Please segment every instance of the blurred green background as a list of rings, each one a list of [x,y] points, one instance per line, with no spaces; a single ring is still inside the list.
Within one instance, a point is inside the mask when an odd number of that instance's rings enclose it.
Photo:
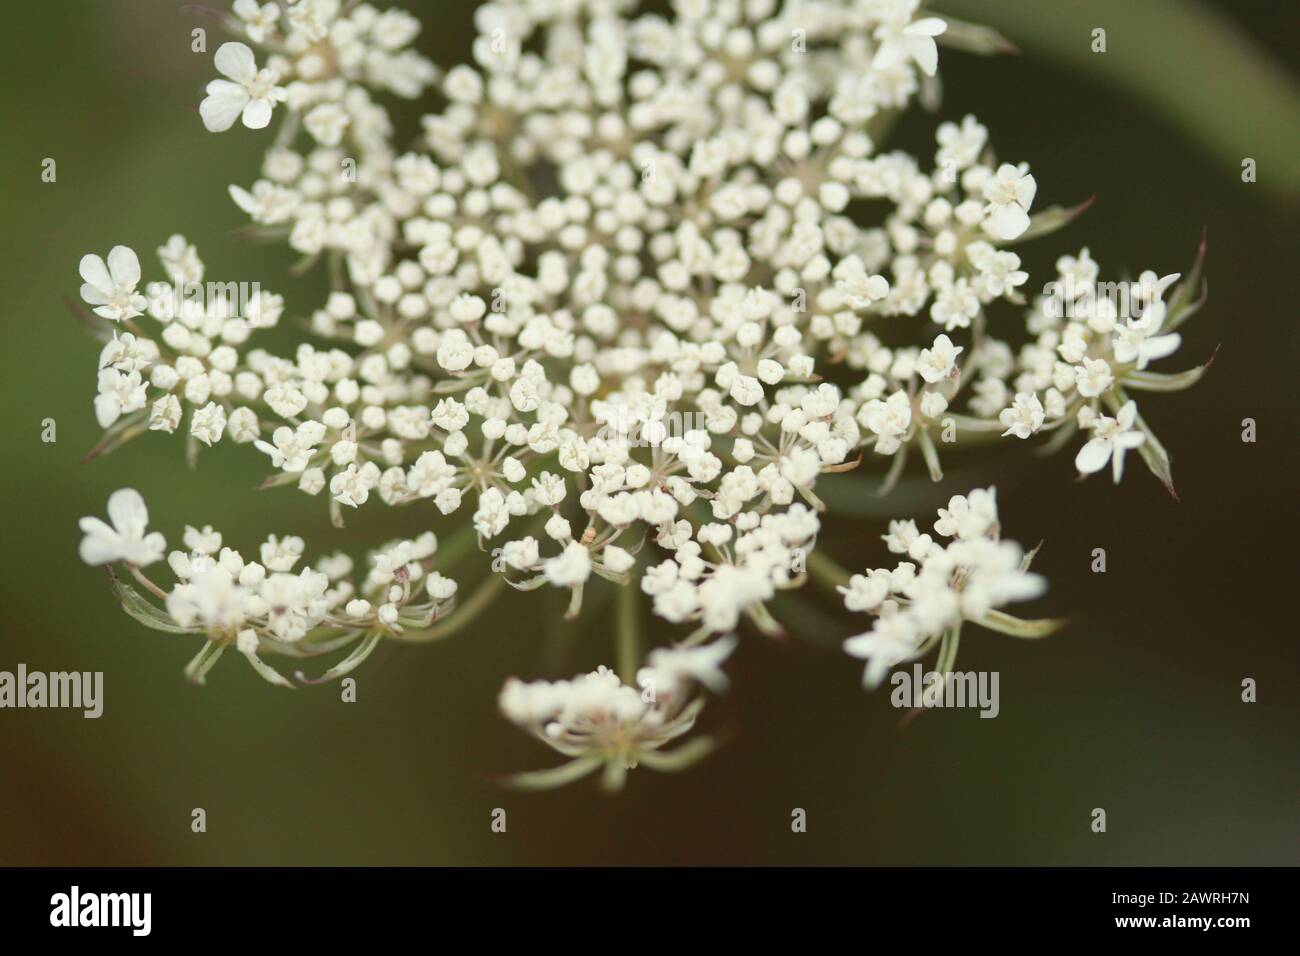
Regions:
[[[95,721],[67,711],[0,711],[0,863],[17,864],[789,863],[794,864],[1294,864],[1297,860],[1296,433],[1296,4],[951,0],[935,8],[998,26],[1024,53],[988,59],[948,51],[942,62],[945,97],[939,116],[911,115],[897,139],[929,155],[934,124],[972,112],[989,125],[1000,157],[1031,162],[1042,206],[1099,197],[1081,221],[1023,251],[1036,281],[1057,255],[1088,244],[1108,274],[1186,271],[1203,227],[1208,228],[1210,303],[1186,329],[1180,369],[1221,350],[1210,374],[1193,392],[1147,398],[1142,408],[1173,455],[1179,505],[1132,458],[1124,486],[1074,481],[1070,456],[986,459],[903,502],[927,511],[953,491],[996,480],[1009,535],[1045,545],[1037,560],[1053,587],[1036,611],[1071,615],[1072,627],[1046,642],[1023,642],[979,631],[966,636],[957,667],[1001,671],[1001,717],[982,721],[973,711],[928,713],[903,730],[884,693],[864,693],[858,663],[832,650],[856,623],[834,614],[798,642],[777,644],[749,635],[732,661],[733,691],[706,710],[706,725],[737,731],[727,748],[683,776],[635,772],[621,797],[605,797],[589,784],[532,796],[500,789],[497,775],[553,764],[552,754],[498,718],[494,698],[506,675],[564,677],[613,658],[611,635],[597,614],[566,630],[547,596],[508,593],[469,631],[433,648],[382,647],[358,673],[358,703],[342,704],[336,686],[285,692],[267,686],[238,660],[223,660],[202,689],[181,679],[196,641],[142,630],[117,610],[101,571],[79,563],[77,518],[101,513],[111,490],[137,486],[171,542],[186,522],[211,522],[247,554],[268,530],[303,534],[312,553],[368,543],[329,527],[322,502],[288,491],[253,493],[266,465],[248,448],[207,451],[191,473],[175,437],[150,435],[102,461],[79,463],[100,435],[91,411],[96,349],[60,302],[78,292],[77,259],[123,242],[137,249],[150,277],[156,247],[178,230],[198,244],[212,278],[262,281],[301,315],[322,301],[320,276],[287,280],[288,250],[251,245],[229,234],[246,223],[224,187],[254,180],[265,138],[246,130],[207,135],[195,114],[212,58],[190,52],[190,29],[213,24],[173,0],[7,0],[1,47],[4,302],[3,525],[0,669],[105,671],[105,716]],[[471,10],[464,2],[407,2],[427,24],[419,45],[444,65],[465,58]],[[883,560],[875,525],[836,522],[824,545],[848,567]],[[371,508],[353,522],[378,538],[428,520],[424,513]],[[1092,26],[1108,29],[1108,53],[1088,53]],[[1241,183],[1240,161],[1259,159],[1259,183]],[[1109,573],[1088,572],[1094,547],[1107,549]],[[1258,680],[1259,703],[1240,702],[1242,678]],[[1090,832],[1091,808],[1107,809],[1108,833]],[[1242,418],[1258,420],[1258,443],[1240,442]],[[190,832],[193,807],[207,810],[208,833]],[[494,807],[507,809],[508,833],[490,832]],[[794,807],[808,811],[808,833],[790,832]],[[57,183],[39,181],[43,158],[57,159]],[[41,421],[57,420],[57,443],[41,443]],[[413,130],[417,107],[396,113]]]

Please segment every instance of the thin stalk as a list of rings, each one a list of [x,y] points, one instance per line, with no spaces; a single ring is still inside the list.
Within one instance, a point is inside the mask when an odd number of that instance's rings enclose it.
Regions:
[[[808,574],[815,583],[829,591],[834,591],[836,587],[847,585],[851,576],[849,572],[828,556],[821,550],[812,550],[807,556],[806,563]]]
[[[617,659],[619,676],[625,684],[634,685],[636,673],[640,660],[641,638],[640,605],[640,594],[636,587],[630,585],[619,588],[617,603]]]

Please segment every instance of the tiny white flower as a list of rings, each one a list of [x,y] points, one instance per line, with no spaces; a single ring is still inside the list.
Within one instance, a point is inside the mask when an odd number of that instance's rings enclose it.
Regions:
[[[648,666],[639,671],[637,677],[639,686],[654,689],[655,694],[672,694],[684,683],[693,682],[702,685],[715,693],[723,693],[730,683],[720,666],[738,645],[735,636],[726,636],[707,645],[687,648],[672,647],[655,649],[647,658]]]
[[[907,394],[901,390],[894,393],[886,400],[873,400],[864,405],[860,417],[864,425],[877,435],[874,451],[883,454],[892,454],[900,447],[902,438],[906,435],[910,427],[912,414],[911,402]]]
[[[111,368],[102,369],[98,378],[98,394],[93,402],[97,420],[101,427],[107,428],[114,424],[120,416],[143,408],[146,403],[146,385],[138,371],[123,373]]]
[[[141,567],[149,565],[163,558],[166,547],[164,536],[157,532],[147,532],[148,512],[141,495],[133,489],[121,489],[110,496],[107,509],[111,526],[95,516],[81,519],[79,525],[85,535],[80,546],[80,556],[87,564],[98,565],[121,561]]]
[[[432,572],[427,576],[426,589],[430,597],[438,601],[447,601],[458,592],[458,585],[455,580],[448,578],[437,572]]]
[[[945,537],[954,537],[960,540],[976,540],[996,531],[999,521],[995,487],[984,489],[974,489],[967,495],[955,495],[951,497],[946,508],[938,508],[938,520],[934,523],[935,532]]]
[[[891,594],[891,576],[887,571],[876,570],[864,575],[855,574],[851,576],[848,586],[837,587],[837,591],[843,594],[845,607],[851,611],[857,612],[874,611]]]
[[[891,30],[882,26],[877,33],[881,43],[872,65],[878,69],[885,69],[898,63],[905,57],[913,59],[926,75],[934,76],[937,69],[938,52],[934,37],[946,32],[948,24],[938,17],[927,17],[909,23],[900,30]]]
[[[256,0],[235,0],[232,10],[244,22],[246,35],[255,43],[262,43],[275,29],[280,13],[279,7],[274,3],[261,4]]]
[[[545,562],[543,569],[548,581],[558,587],[571,587],[584,583],[591,574],[590,552],[578,542],[570,542],[560,555]]]
[[[1126,364],[1132,363],[1139,370],[1145,369],[1150,362],[1166,357],[1176,351],[1182,342],[1179,333],[1158,334],[1165,321],[1168,306],[1162,301],[1157,300],[1147,305],[1140,318],[1132,319],[1116,328],[1113,341],[1113,354],[1118,362]]]
[[[1016,239],[1028,229],[1030,222],[1028,210],[1035,196],[1037,187],[1035,178],[1028,173],[1028,166],[1022,163],[1019,167],[1004,163],[984,185],[983,194],[988,204],[985,208],[984,229],[995,238],[1005,241]]]
[[[1089,398],[1094,398],[1099,396],[1110,388],[1114,381],[1114,377],[1109,363],[1102,359],[1094,359],[1084,358],[1079,366],[1075,366],[1075,383],[1080,395]]]
[[[940,392],[927,390],[922,392],[919,408],[923,416],[928,419],[936,419],[948,409],[948,400]]]
[[[934,321],[943,325],[950,331],[957,328],[967,328],[980,310],[980,303],[978,297],[966,279],[959,279],[937,292],[929,314]]]
[[[956,368],[956,358],[964,349],[955,346],[946,334],[939,334],[929,348],[922,350],[917,360],[917,370],[926,383],[935,384],[951,376]]]
[[[153,403],[151,409],[149,425],[150,430],[160,431],[171,433],[176,429],[182,419],[182,409],[178,398],[174,395],[168,394]]]
[[[1124,454],[1129,450],[1136,448],[1145,442],[1145,435],[1140,431],[1133,430],[1137,414],[1136,403],[1130,399],[1118,412],[1115,418],[1099,417],[1093,425],[1093,437],[1081,448],[1076,457],[1076,467],[1081,474],[1091,474],[1102,470],[1109,462],[1113,464],[1113,480],[1118,483],[1122,475]]]
[[[141,276],[139,260],[135,252],[129,247],[118,245],[110,250],[107,263],[98,255],[88,254],[81,259],[79,270],[84,283],[79,290],[83,300],[95,307],[93,311],[99,316],[114,321],[123,321],[142,314],[147,305],[145,296],[135,291]]]
[[[252,50],[245,44],[238,42],[226,42],[219,47],[214,57],[216,69],[229,79],[212,80],[206,87],[207,96],[200,104],[200,114],[206,128],[214,133],[228,130],[237,119],[242,119],[243,125],[251,129],[263,129],[269,124],[274,105],[287,97],[286,91],[277,85],[278,75],[274,70],[257,68]]]
[[[1011,407],[1004,409],[999,416],[999,421],[1007,430],[1003,432],[1004,436],[1014,434],[1017,438],[1028,439],[1041,428],[1045,420],[1045,412],[1042,402],[1035,393],[1016,393],[1015,399]]]
[[[190,434],[203,443],[210,446],[215,442],[219,441],[223,434],[226,426],[226,416],[223,407],[214,402],[210,402],[205,406],[195,411],[191,419]]]
[[[337,104],[331,103],[323,103],[312,109],[303,120],[304,127],[320,144],[327,146],[338,146],[351,119],[345,109]]]
[[[864,684],[873,689],[880,686],[886,676],[894,666],[917,655],[921,641],[925,635],[919,630],[910,616],[897,613],[879,619],[871,631],[847,639],[844,643],[844,650],[852,656],[868,661],[864,673]]]

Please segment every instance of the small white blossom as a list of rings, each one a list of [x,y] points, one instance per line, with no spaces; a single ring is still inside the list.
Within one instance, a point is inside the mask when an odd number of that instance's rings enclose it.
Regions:
[[[1146,435],[1133,429],[1137,414],[1136,403],[1130,400],[1120,408],[1115,418],[1099,416],[1092,426],[1093,436],[1078,452],[1075,463],[1080,474],[1091,474],[1101,470],[1111,462],[1114,480],[1117,484],[1122,477],[1124,453],[1143,444]]]
[[[984,227],[987,232],[996,238],[1005,241],[1016,239],[1029,228],[1028,211],[1036,194],[1037,186],[1035,178],[1029,174],[1027,165],[1022,163],[1019,167],[1004,163],[984,185],[983,193],[986,200]]]
[[[200,105],[200,115],[208,131],[218,132],[228,130],[237,119],[242,119],[243,125],[251,129],[264,129],[270,122],[274,105],[286,98],[286,91],[277,85],[278,75],[273,69],[257,69],[252,49],[240,42],[226,42],[217,49],[214,60],[217,70],[229,79],[212,80],[207,87],[207,95]]]
[[[954,345],[947,335],[939,334],[929,348],[922,350],[918,358],[917,367],[922,379],[931,384],[935,384],[951,376],[956,369],[956,358],[964,350]]]
[[[147,532],[148,512],[141,495],[133,489],[121,489],[110,496],[107,510],[111,525],[95,517],[83,517],[78,524],[85,536],[80,544],[80,557],[88,564],[96,565],[122,561],[142,568],[162,559],[166,547],[164,537],[159,532]]]
[[[1109,363],[1102,359],[1094,359],[1084,358],[1079,366],[1075,367],[1075,385],[1081,395],[1090,398],[1098,397],[1110,388],[1114,381],[1114,377]]]
[[[107,262],[98,255],[88,254],[81,259],[79,270],[84,283],[81,287],[80,293],[84,301],[93,306],[95,314],[112,321],[123,321],[142,314],[147,304],[145,296],[135,291],[142,275],[139,261],[134,251],[128,247],[119,245],[110,250]]]
[[[1027,439],[1037,432],[1043,425],[1046,417],[1043,404],[1036,394],[1020,392],[1016,395],[1013,404],[1000,413],[999,421],[1006,429],[1003,435],[1013,435],[1022,439]]]

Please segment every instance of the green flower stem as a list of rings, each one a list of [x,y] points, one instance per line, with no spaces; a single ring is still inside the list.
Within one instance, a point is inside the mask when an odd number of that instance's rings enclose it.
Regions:
[[[850,573],[831,558],[825,554],[823,550],[812,550],[808,555],[806,566],[810,577],[813,581],[827,591],[834,592],[836,587],[848,585]]]
[[[168,595],[136,566],[128,563],[126,566],[136,580],[144,586],[151,594],[165,601]]]
[[[924,706],[932,706],[943,698],[948,676],[952,672],[955,662],[960,641],[961,629],[960,621],[956,626],[944,632],[938,656],[934,670],[940,675],[940,680],[926,689],[924,699]]]
[[[193,659],[188,663],[185,669],[185,675],[191,682],[201,685],[205,683],[206,676],[222,655],[229,643],[223,641],[209,640],[203,646]]]
[[[1065,619],[1021,619],[1001,611],[994,609],[981,618],[972,620],[975,624],[1000,633],[1019,638],[1034,639],[1045,637],[1055,632],[1066,624]]]
[[[619,587],[617,601],[617,663],[619,676],[625,684],[634,685],[636,672],[639,666],[641,646],[640,593],[637,587],[633,585]]]

